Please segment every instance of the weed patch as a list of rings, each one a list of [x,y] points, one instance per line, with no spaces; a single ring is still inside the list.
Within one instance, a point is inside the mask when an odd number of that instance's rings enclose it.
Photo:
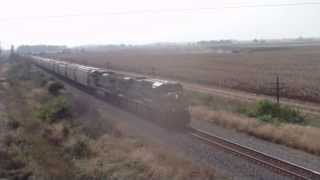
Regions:
[[[60,119],[70,118],[71,116],[71,107],[69,103],[67,102],[66,98],[62,96],[60,96],[53,98],[53,99],[45,104],[41,107],[40,107],[36,113],[36,116],[40,119],[50,123],[54,122]]]
[[[250,105],[249,103],[242,102],[238,100],[234,99],[227,99],[219,96],[215,96],[204,93],[201,93],[193,91],[186,91],[185,94],[191,106],[206,106],[211,109],[214,110],[225,110],[233,112],[238,112],[240,108],[241,109]]]
[[[65,152],[69,154],[72,158],[78,159],[85,158],[89,157],[89,156],[91,153],[91,151],[89,147],[89,140],[86,138],[77,138],[79,139],[75,139],[72,143],[65,147]]]
[[[254,117],[263,122],[270,123],[274,122],[287,123],[302,124],[305,122],[305,118],[299,110],[288,106],[279,105],[268,100],[258,101],[254,106],[251,107],[249,106],[245,108],[240,111],[250,117]]]

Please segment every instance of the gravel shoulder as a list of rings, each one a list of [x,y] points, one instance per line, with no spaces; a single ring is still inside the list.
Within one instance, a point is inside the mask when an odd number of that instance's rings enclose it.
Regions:
[[[283,145],[273,143],[268,141],[262,140],[252,136],[232,130],[223,128],[208,122],[203,121],[199,120],[193,120],[191,124],[192,126],[206,131],[227,139],[245,146],[250,147],[257,150],[265,153],[296,164],[310,169],[316,171],[320,172],[320,157],[318,156],[312,155],[302,151],[297,150],[287,147]]]

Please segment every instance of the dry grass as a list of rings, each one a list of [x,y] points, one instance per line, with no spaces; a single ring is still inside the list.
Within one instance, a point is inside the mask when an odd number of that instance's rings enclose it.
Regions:
[[[295,48],[282,48],[265,51],[246,51],[234,54],[200,53],[195,53],[184,51],[175,52],[158,49],[131,48],[104,52],[93,52],[55,55],[55,57],[61,58],[65,60],[106,68],[108,63],[113,68],[128,71],[143,73],[151,73],[154,66],[157,75],[165,77],[211,85],[267,94],[274,93],[270,91],[270,83],[275,81],[275,76],[279,74],[281,82],[284,82],[288,88],[281,94],[288,97],[320,102],[319,86],[320,70],[320,63],[319,59],[320,55],[319,47],[297,47]]]
[[[16,157],[26,163],[26,167],[32,172],[32,178],[37,179],[46,179],[50,178],[57,179],[70,179],[73,175],[73,166],[69,161],[62,156],[62,149],[58,146],[63,139],[60,132],[62,128],[57,125],[50,127],[46,124],[43,123],[34,117],[34,111],[41,103],[37,101],[36,95],[47,96],[42,91],[36,88],[31,81],[24,81],[16,80],[15,85],[8,88],[5,92],[6,95],[4,99],[8,108],[7,109],[8,117],[17,121],[21,124],[18,129],[12,132],[12,143],[8,144],[8,149],[14,152]]]
[[[151,179],[155,180],[166,179],[179,180],[194,179],[203,180],[216,179],[215,172],[211,168],[205,167],[200,167],[193,164],[189,161],[178,158],[176,154],[173,154],[162,148],[155,145],[149,145],[131,138],[116,138],[109,135],[106,135],[101,137],[90,145],[95,156],[86,160],[79,160],[76,164],[87,174],[95,174],[101,177],[111,177],[117,179]]]
[[[287,145],[287,146],[303,150],[309,152],[313,154],[320,155],[320,141],[314,141],[320,138],[320,133],[319,128],[312,127],[288,124],[283,124],[279,125],[260,123],[255,119],[246,117],[236,114],[224,111],[212,111],[205,107],[201,106],[191,107],[191,113],[193,118],[203,120],[209,121],[227,128],[234,129],[254,136],[281,144]]]

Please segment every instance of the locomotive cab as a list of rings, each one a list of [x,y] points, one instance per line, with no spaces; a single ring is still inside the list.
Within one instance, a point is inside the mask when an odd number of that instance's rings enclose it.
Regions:
[[[159,112],[164,112],[164,114],[159,114],[159,117],[163,118],[162,119],[162,121],[166,121],[165,125],[166,124],[171,126],[180,127],[180,125],[185,125],[189,124],[190,120],[189,107],[185,97],[184,96],[183,88],[182,88],[181,84],[170,82],[160,83],[162,82],[155,82],[152,87],[154,89],[150,92],[153,92],[153,103],[156,107],[157,108],[162,110]],[[176,124],[176,123],[180,123],[181,124]]]

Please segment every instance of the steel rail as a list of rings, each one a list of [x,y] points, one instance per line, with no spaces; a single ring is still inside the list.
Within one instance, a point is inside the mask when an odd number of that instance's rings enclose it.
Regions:
[[[191,128],[191,135],[196,138],[201,140],[210,145],[216,146],[224,150],[234,154],[256,164],[264,167],[274,172],[294,179],[305,180],[320,180],[320,173],[303,167],[281,159],[253,149],[249,148],[221,137],[217,136],[196,128]]]

